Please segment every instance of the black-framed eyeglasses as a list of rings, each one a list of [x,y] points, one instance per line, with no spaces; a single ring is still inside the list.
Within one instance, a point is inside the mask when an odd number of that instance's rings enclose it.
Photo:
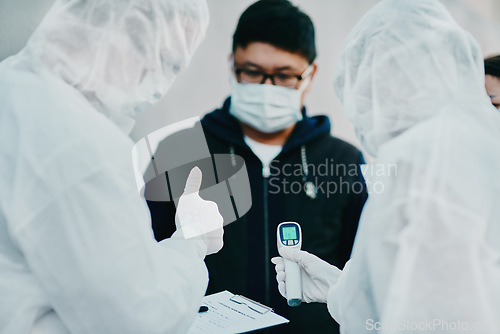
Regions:
[[[278,73],[270,74],[260,71],[251,69],[236,67],[233,63],[233,68],[235,72],[238,82],[262,84],[269,78],[273,85],[291,88],[296,88],[301,81],[306,78],[312,73],[313,67],[314,66],[310,65],[305,69],[303,73],[299,75],[294,74],[282,73]]]

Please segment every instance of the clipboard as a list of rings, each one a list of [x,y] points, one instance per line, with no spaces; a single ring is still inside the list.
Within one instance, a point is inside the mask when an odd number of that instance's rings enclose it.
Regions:
[[[204,297],[202,304],[208,307],[208,312],[198,313],[193,324],[187,334],[232,334],[243,333],[278,325],[288,323],[289,320],[275,313],[272,308],[241,295],[235,295],[226,290],[221,292]]]

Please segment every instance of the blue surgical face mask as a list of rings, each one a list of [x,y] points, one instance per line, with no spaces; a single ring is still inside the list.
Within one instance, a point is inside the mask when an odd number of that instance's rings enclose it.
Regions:
[[[259,131],[266,133],[272,133],[286,129],[302,119],[301,106],[301,101],[303,90],[307,87],[308,81],[302,83],[301,87],[297,89],[265,84],[239,83],[233,78],[232,82],[231,101],[229,111],[235,118]]]

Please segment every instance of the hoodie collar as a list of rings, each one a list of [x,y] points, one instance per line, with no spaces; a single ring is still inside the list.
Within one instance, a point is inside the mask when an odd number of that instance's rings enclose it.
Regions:
[[[238,120],[229,113],[230,98],[227,98],[222,107],[206,115],[201,122],[205,131],[236,146],[247,148],[247,146],[244,141],[244,137],[242,129]],[[331,126],[328,117],[322,115],[311,117],[307,116],[305,107],[302,109],[303,119],[297,123],[289,138],[287,140],[283,148],[282,153],[286,152],[304,144],[322,135],[330,133]]]

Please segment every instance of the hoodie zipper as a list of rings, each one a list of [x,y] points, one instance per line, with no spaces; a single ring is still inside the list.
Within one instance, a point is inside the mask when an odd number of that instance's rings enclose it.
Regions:
[[[268,202],[268,180],[263,174],[263,191],[264,225],[264,249],[265,257],[264,255],[265,267],[265,304],[268,305],[270,304],[270,271],[269,266],[270,268],[269,261],[270,257],[269,234],[269,225]]]
[[[267,262],[270,258],[269,223],[269,216],[268,209],[269,211],[268,194],[268,179],[270,176],[269,170],[262,166],[263,188],[263,207],[264,229],[264,245],[265,291],[265,304],[270,305],[270,293],[271,289],[270,282],[270,267]],[[308,180],[308,170],[306,150],[306,145],[301,145],[301,160],[304,174],[303,181],[306,187],[306,195],[311,199],[315,199],[317,195],[317,190],[313,183]],[[230,152],[232,167],[236,166],[235,150],[233,145],[230,145]]]
[[[266,172],[263,165],[262,169],[263,185],[263,207],[264,229],[264,262],[265,288],[265,304],[269,306],[270,300],[270,293],[271,289],[270,282],[270,265],[268,264],[270,257],[269,232],[269,216],[268,212],[269,208],[268,199],[268,185],[269,171]],[[233,145],[230,145],[230,150],[231,162],[235,167],[236,163],[235,154],[235,149]]]

